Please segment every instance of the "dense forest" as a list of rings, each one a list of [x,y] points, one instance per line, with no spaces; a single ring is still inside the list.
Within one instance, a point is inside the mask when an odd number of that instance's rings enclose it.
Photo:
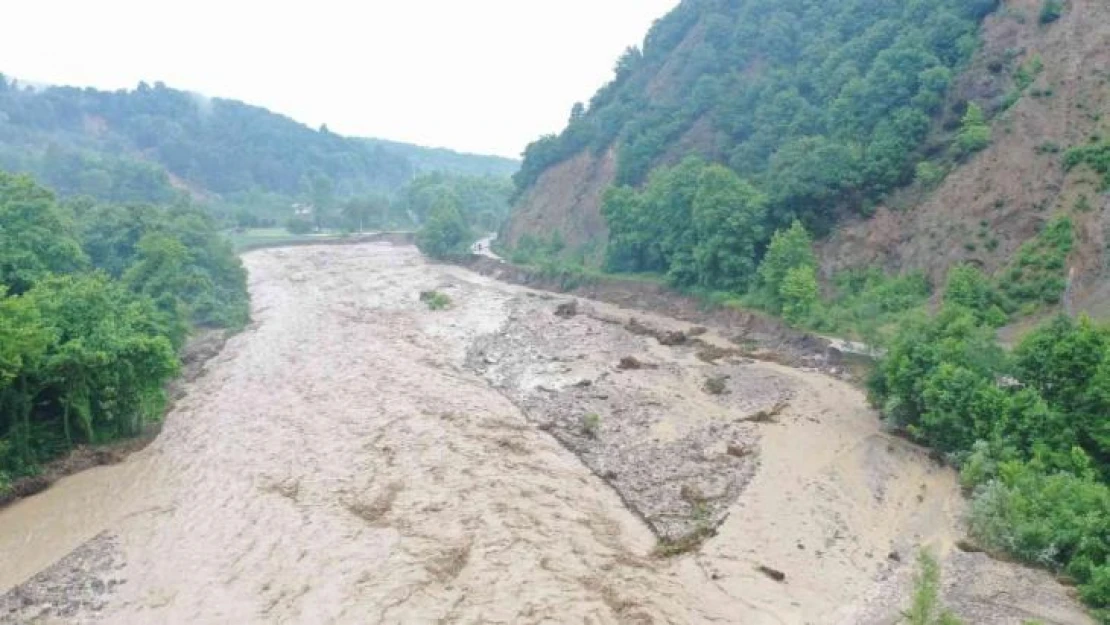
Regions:
[[[923,146],[936,118],[945,115],[946,94],[954,76],[974,51],[979,20],[996,6],[995,0],[922,2],[855,0],[831,5],[813,0],[728,2],[723,0],[688,0],[654,25],[641,50],[632,48],[618,61],[615,80],[597,93],[587,106],[577,106],[564,133],[533,142],[515,179],[522,192],[548,167],[586,148],[598,151],[617,145],[617,192],[608,194],[603,207],[612,232],[607,263],[611,270],[667,273],[678,284],[736,288],[750,283],[758,256],[774,232],[798,219],[815,234],[826,233],[845,211],[867,212],[882,195],[912,180],[925,158]],[[635,191],[647,183],[654,191],[691,174],[687,165],[670,174],[665,169],[674,144],[697,124],[711,124],[717,139],[691,150],[722,166],[760,196],[751,242],[737,248],[746,258],[720,260],[733,266],[728,271],[691,272],[687,258],[704,237],[693,230],[692,203],[698,185],[674,190],[675,200],[661,203]],[[953,159],[981,148],[985,126],[981,113],[969,107],[960,137],[948,147]],[[715,168],[705,182],[718,185],[726,172]],[[694,28],[700,29],[696,47],[683,43]],[[658,243],[657,230],[669,230],[672,243]]]
[[[609,232],[601,257],[604,270],[648,274],[716,304],[762,308],[796,326],[862,338],[883,352],[869,381],[870,398],[893,429],[935,449],[958,469],[972,502],[970,535],[982,548],[1052,570],[1073,581],[1100,621],[1110,623],[1110,353],[1110,329],[1085,317],[1051,316],[1067,294],[1068,257],[1076,245],[1077,219],[1093,210],[1083,195],[1076,211],[1046,216],[996,273],[957,264],[938,285],[915,271],[893,276],[874,266],[820,276],[814,242],[850,216],[865,217],[891,193],[911,183],[926,191],[992,143],[992,118],[1013,106],[1044,69],[1038,56],[1008,68],[999,60],[990,72],[1013,72],[1014,91],[995,101],[976,103],[952,98],[951,88],[979,45],[980,20],[997,8],[995,0],[852,0],[830,4],[813,0],[687,0],[655,24],[641,48],[630,48],[618,61],[615,78],[586,105],[575,105],[565,132],[533,142],[515,179],[518,198],[534,187],[544,172],[585,150],[597,155],[616,150],[616,182],[604,194],[600,209]],[[567,250],[560,232],[525,232],[509,252],[514,261],[556,267],[563,272],[587,271],[589,250]],[[1106,141],[1093,135],[1088,144],[1068,149],[1059,160],[1062,169],[1090,169],[1108,185]],[[1034,316],[1043,319],[1010,347],[999,344],[998,328]],[[1048,30],[1068,9],[1068,3],[1044,1],[1037,27]],[[982,221],[979,234],[988,250],[999,244]]]
[[[107,92],[89,88],[23,86],[0,75],[0,169],[32,174],[64,197],[84,195],[111,202],[139,201],[165,203],[185,195],[206,204],[232,222],[284,219],[293,202],[310,202],[326,189],[326,196],[341,200],[395,195],[422,172],[506,177],[516,169],[516,161],[397,143],[340,136],[323,127],[315,130],[281,115],[236,101],[205,97],[162,85],[141,83],[135,90]]]
[[[185,205],[166,207],[144,204],[100,203],[89,199],[61,200],[27,176],[0,173],[0,497],[4,496],[12,479],[35,474],[43,464],[81,443],[101,443],[139,433],[147,422],[161,418],[166,399],[163,386],[179,369],[178,355],[190,330],[196,327],[239,328],[247,323],[248,308],[245,270],[207,212]]]

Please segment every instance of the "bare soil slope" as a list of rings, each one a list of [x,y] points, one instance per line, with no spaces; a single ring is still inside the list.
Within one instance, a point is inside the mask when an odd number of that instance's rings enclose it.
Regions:
[[[996,110],[1015,85],[1012,76],[1017,67],[1040,58],[1044,69],[1011,109],[999,113],[993,122],[993,142],[989,147],[952,172],[936,190],[922,198],[909,191],[892,199],[896,206],[881,207],[874,218],[844,226],[822,245],[821,255],[826,275],[843,268],[877,264],[896,270],[922,269],[938,280],[954,262],[972,262],[992,271],[1004,266],[1020,245],[1036,234],[1040,226],[1054,213],[1070,213],[1077,224],[1078,245],[1070,263],[1087,286],[1099,280],[1103,272],[1104,227],[1108,206],[1098,193],[1098,176],[1081,170],[1066,176],[1062,166],[1062,150],[1085,143],[1094,135],[1107,136],[1110,124],[1110,46],[1110,5],[1100,0],[1070,0],[1061,20],[1047,26],[1039,23],[1040,0],[1011,0],[984,22],[983,45],[969,69],[960,79],[949,102],[954,107],[967,100],[979,102],[987,111]],[[1088,196],[1094,208],[1090,213],[1074,210],[1080,194]]]

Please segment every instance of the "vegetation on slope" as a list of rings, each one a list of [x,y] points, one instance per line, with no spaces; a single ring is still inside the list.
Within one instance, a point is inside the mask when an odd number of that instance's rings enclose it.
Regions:
[[[757,306],[780,315],[794,325],[858,336],[886,349],[869,383],[871,399],[895,428],[944,453],[959,470],[973,502],[970,530],[981,545],[1070,577],[1102,623],[1110,623],[1110,394],[1110,331],[1085,319],[1056,318],[1037,328],[1009,352],[998,343],[996,330],[1014,317],[1060,303],[1067,286],[1067,264],[1091,203],[1083,196],[1073,213],[1053,216],[993,275],[967,264],[951,267],[939,299],[923,273],[889,276],[876,268],[842,272],[819,284],[810,233],[825,234],[850,208],[863,215],[885,194],[915,179],[924,190],[937,186],[954,163],[988,147],[995,140],[985,111],[973,102],[944,110],[949,85],[975,46],[978,21],[996,6],[994,2],[901,2],[866,0],[839,3],[688,0],[652,28],[642,52],[632,49],[618,63],[616,79],[585,106],[576,107],[566,132],[532,144],[516,180],[519,191],[532,186],[547,168],[582,151],[618,147],[617,185],[605,194],[600,208],[609,228],[604,267],[613,272],[642,272],[724,304]],[[511,257],[535,264],[568,258],[557,232],[522,238]],[[1106,143],[1098,136],[1064,154],[1065,169],[1087,167],[1107,178]],[[1012,95],[1003,99],[1000,111],[1016,103],[1044,69],[1035,54],[1016,70]],[[1065,4],[1045,1],[1041,21],[1047,25],[1060,17]],[[716,143],[682,139],[707,124],[716,132]],[[983,220],[981,238],[988,251],[999,247]],[[926,609],[915,617],[925,623],[944,618]],[[1036,154],[1057,153],[1056,144],[1041,144]],[[926,583],[923,605],[936,601]]]
[[[708,120],[720,134],[718,145],[705,147],[704,152],[768,194],[767,229],[773,231],[799,217],[810,229],[824,230],[835,219],[838,206],[866,209],[870,200],[909,180],[919,156],[917,150],[930,128],[930,118],[940,111],[954,72],[975,50],[978,21],[996,6],[994,0],[923,2],[896,2],[892,0],[855,0],[831,5],[813,0],[732,2],[725,0],[686,1],[652,27],[642,50],[630,49],[618,62],[615,80],[596,94],[587,107],[577,106],[564,133],[544,138],[529,146],[516,180],[519,189],[530,187],[545,169],[587,148],[598,151],[615,142],[619,147],[618,184],[640,184],[678,138],[700,120]]]
[[[950,84],[976,47],[979,21],[997,5],[993,0],[926,2],[856,0],[831,6],[810,0],[786,2],[705,0],[685,2],[657,23],[645,40],[643,52],[631,49],[619,61],[614,81],[596,94],[589,106],[576,107],[565,133],[532,144],[515,179],[520,192],[533,184],[545,169],[585,149],[602,150],[615,143],[618,148],[617,185],[604,194],[600,209],[610,230],[604,258],[606,271],[659,274],[679,288],[718,292],[789,315],[791,323],[828,328],[827,307],[819,306],[816,268],[796,267],[784,286],[785,272],[771,285],[756,273],[775,235],[800,223],[808,232],[823,235],[848,211],[867,214],[878,199],[916,178],[933,185],[944,177],[944,168],[925,158],[924,139],[949,112],[944,108]],[[959,160],[989,145],[992,133],[982,110],[972,102],[957,114],[946,158]],[[710,124],[716,141],[682,145],[685,152],[702,153],[674,164],[674,149],[688,129]],[[584,255],[582,250],[561,250],[561,256]]]
[[[246,323],[248,313],[245,271],[207,214],[184,206],[171,210],[155,206],[98,204],[86,199],[64,203],[27,177],[0,173],[0,495],[12,478],[34,474],[43,463],[82,443],[100,443],[139,433],[144,423],[160,417],[165,403],[164,384],[178,369],[177,353],[192,326],[239,327]]]
[[[295,202],[321,208],[321,215],[335,227],[357,225],[359,212],[380,206],[382,198],[398,193],[419,173],[509,176],[515,169],[516,161],[418,147],[400,143],[342,137],[322,127],[316,131],[281,115],[233,100],[211,99],[164,86],[141,83],[135,90],[110,92],[67,87],[27,88],[0,75],[0,169],[33,174],[63,196],[89,196],[103,201],[168,203],[186,194],[206,204],[232,224],[242,227],[285,225]],[[350,204],[355,217],[341,214]]]
[[[871,397],[894,426],[902,428],[913,438],[946,453],[961,470],[964,483],[973,494],[972,532],[985,546],[1067,574],[1078,583],[1082,598],[1097,609],[1102,622],[1110,622],[1110,420],[1110,331],[1084,319],[1056,318],[1029,335],[1010,354],[997,345],[992,327],[984,322],[990,312],[949,287],[943,308],[934,318],[922,317],[905,322],[870,380]]]

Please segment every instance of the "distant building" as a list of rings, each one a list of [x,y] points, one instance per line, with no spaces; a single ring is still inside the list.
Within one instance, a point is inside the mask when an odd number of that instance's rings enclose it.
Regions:
[[[314,213],[314,206],[310,204],[294,203],[292,207],[295,217],[306,217],[311,218]]]

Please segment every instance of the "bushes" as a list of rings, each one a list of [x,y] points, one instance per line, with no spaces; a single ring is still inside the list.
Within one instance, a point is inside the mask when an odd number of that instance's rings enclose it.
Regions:
[[[1110,615],[1110,572],[1107,564],[1110,548],[1110,422],[1110,330],[1094,326],[1089,320],[1060,317],[1035,330],[1007,355],[994,343],[993,331],[963,306],[948,304],[936,318],[907,325],[877,367],[869,383],[872,401],[881,407],[888,418],[918,440],[943,451],[962,467],[962,482],[974,492],[971,520],[972,534],[987,547],[1004,551],[1025,561],[1063,571],[1077,581],[1084,600],[1101,611],[1104,622]]]
[[[1005,462],[1001,464],[997,476],[981,484],[976,494],[969,519],[972,536],[986,547],[1009,553],[1027,562],[1063,572],[1078,582],[1081,596],[1090,605],[1100,608],[1104,623],[1110,614],[1106,609],[1110,604],[1110,514],[1110,487],[1093,478],[1090,472],[1078,474],[1062,471],[1048,471],[1038,463]]]
[[[425,291],[420,293],[420,299],[427,307],[430,311],[440,311],[450,308],[452,304],[450,297],[443,293],[438,291],[433,290],[431,291]]]
[[[1101,190],[1110,189],[1110,141],[1101,141],[1082,146],[1074,147],[1066,151],[1064,158],[1065,169],[1070,170],[1081,165],[1087,165],[1098,173],[1103,175]]]
[[[1069,217],[1061,216],[1051,220],[1038,235],[1021,246],[1014,259],[997,282],[1003,294],[1016,304],[1029,304],[1033,306],[1058,303],[1066,288],[1066,260],[1073,247],[1073,225]]]
[[[1056,21],[1062,16],[1064,8],[1064,4],[1063,0],[1044,0],[1039,15],[1039,20],[1041,24],[1048,24]]]
[[[39,465],[80,443],[99,443],[138,433],[146,421],[159,417],[164,406],[163,385],[178,369],[177,352],[191,324],[206,324],[235,327],[247,322],[246,273],[209,218],[181,207],[173,213],[153,206],[96,206],[82,200],[61,208],[50,193],[27,179],[0,174],[0,230],[18,244],[0,249],[0,253],[18,251],[0,264],[9,271],[0,275],[0,483],[37,471]],[[20,248],[19,240],[33,245]]]
[[[1006,323],[1008,317],[1005,310],[1009,305],[998,289],[982,272],[970,265],[959,265],[950,269],[944,297],[945,304],[961,307],[975,316],[977,321],[999,328]]]
[[[986,148],[992,142],[992,133],[981,108],[976,103],[969,103],[967,110],[962,120],[960,130],[956,138],[956,146],[960,154],[969,155]]]

